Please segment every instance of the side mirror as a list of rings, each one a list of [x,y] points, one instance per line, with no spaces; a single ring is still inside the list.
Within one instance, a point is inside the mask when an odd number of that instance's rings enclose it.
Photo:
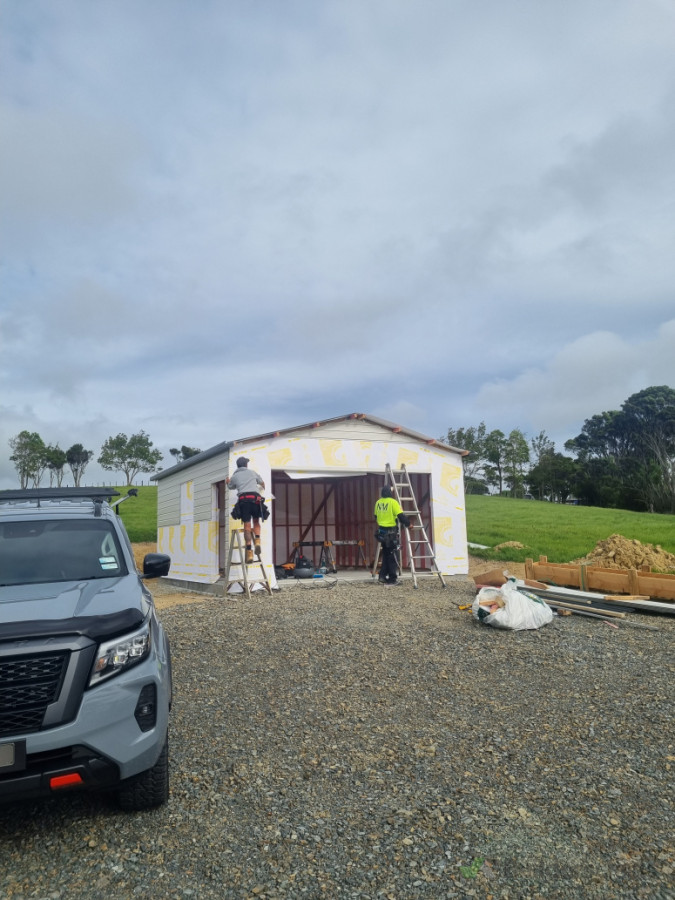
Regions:
[[[171,559],[168,555],[156,553],[150,553],[145,555],[143,562],[143,578],[149,579],[167,576],[171,565]]]

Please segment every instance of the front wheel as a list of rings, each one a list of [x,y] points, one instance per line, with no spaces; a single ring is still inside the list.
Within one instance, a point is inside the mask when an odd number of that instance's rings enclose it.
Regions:
[[[153,767],[122,782],[117,791],[117,800],[120,807],[126,811],[141,811],[157,807],[167,802],[169,793],[168,734],[160,755]]]

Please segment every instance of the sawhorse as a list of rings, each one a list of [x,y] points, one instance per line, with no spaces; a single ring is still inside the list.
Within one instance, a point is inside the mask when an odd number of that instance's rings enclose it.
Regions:
[[[365,568],[368,568],[364,550],[365,540],[326,540],[324,541],[299,541],[293,543],[293,550],[288,562],[293,562],[298,555],[302,555],[300,552],[302,547],[309,546],[313,547],[320,546],[321,550],[318,566],[318,568],[325,567],[330,573],[337,573],[336,561],[333,552],[333,547],[344,546],[351,546],[358,547],[358,552],[361,560]]]

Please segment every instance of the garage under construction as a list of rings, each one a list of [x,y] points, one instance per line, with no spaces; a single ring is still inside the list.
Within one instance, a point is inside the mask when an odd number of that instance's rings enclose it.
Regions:
[[[262,524],[262,563],[272,573],[302,557],[331,570],[369,573],[377,555],[373,509],[383,484],[397,482],[404,507],[406,493],[417,512],[418,539],[403,544],[401,565],[419,574],[466,575],[468,568],[462,458],[466,452],[406,428],[363,413],[352,414],[246,438],[221,443],[153,476],[158,485],[158,550],[172,556],[171,579],[205,585],[221,582],[230,564],[238,524],[230,515],[238,496],[227,488],[226,479],[235,470],[237,458],[245,455],[266,484],[265,501],[272,515]]]

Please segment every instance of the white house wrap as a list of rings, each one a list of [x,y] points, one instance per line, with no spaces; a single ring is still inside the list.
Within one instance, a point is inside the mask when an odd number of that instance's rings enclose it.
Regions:
[[[467,574],[468,566],[462,458],[467,452],[367,414],[353,414],[220,444],[153,476],[158,483],[158,550],[172,556],[171,579],[212,585],[221,578],[228,557],[230,530],[240,524],[229,516],[237,496],[228,490],[224,479],[235,470],[237,456],[249,457],[249,467],[259,472],[265,482],[270,518],[262,524],[262,552],[264,564],[277,567],[292,558],[295,544],[303,543],[302,552],[318,563],[324,541],[347,542],[330,547],[338,567],[364,567],[363,556],[369,564],[375,553],[373,506],[383,484],[386,463],[396,470],[405,463],[440,570],[444,575]],[[415,565],[424,572],[424,562]]]

